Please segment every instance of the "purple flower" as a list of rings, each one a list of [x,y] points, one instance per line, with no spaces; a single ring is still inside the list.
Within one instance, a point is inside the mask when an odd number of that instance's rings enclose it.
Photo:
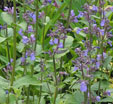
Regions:
[[[32,26],[30,24],[28,27],[28,32],[32,32],[33,30],[32,31]]]
[[[100,29],[100,32],[103,37],[104,35],[104,29]]]
[[[79,13],[78,18],[84,17],[83,16],[83,12],[79,11]]]
[[[30,57],[31,61],[34,61],[35,60],[35,56],[34,52],[32,53],[31,53]]]
[[[108,43],[112,48],[112,41],[108,41]]]
[[[25,62],[25,58],[23,57],[21,57],[21,63],[24,63]]]
[[[72,17],[75,16],[74,10],[71,10],[71,15]]]
[[[101,55],[97,55],[97,59],[98,61],[101,60]]]
[[[76,16],[75,16],[73,21],[76,23],[78,23],[78,20]]]
[[[32,18],[33,22],[36,22],[36,15],[33,13],[29,13],[29,16]]]
[[[59,43],[58,48],[63,48],[63,43]]]
[[[0,29],[2,29],[2,25],[0,25]]]
[[[104,60],[106,57],[106,53],[104,51],[103,54]]]
[[[52,38],[49,43],[50,45],[54,45],[54,42]]]
[[[35,37],[33,33],[30,37],[30,42],[33,43],[35,42]]]
[[[53,1],[49,0],[47,1],[50,3]]]
[[[18,31],[19,35],[23,36],[23,32],[22,34],[23,30],[21,29]]]
[[[87,56],[88,52],[88,50],[85,50],[83,54],[85,56]]]
[[[109,90],[105,92],[108,94],[106,95],[111,96],[111,91]]]
[[[74,66],[74,71],[78,70],[78,67]]]
[[[5,93],[8,94],[9,92],[10,91],[6,90]]]
[[[110,8],[113,13],[113,6]]]
[[[34,13],[32,16],[33,22],[36,22],[36,15]]]
[[[37,17],[42,18],[43,18],[44,14],[45,15],[44,11],[40,12],[39,11],[39,16]]]
[[[76,31],[77,35],[78,34],[83,30],[79,28],[78,28]]]
[[[87,85],[83,80],[83,83],[82,81],[80,85],[80,89],[82,92],[86,92],[87,90]]]
[[[94,5],[93,4],[92,10],[96,12],[98,11],[98,7]]]
[[[56,38],[54,38],[54,44],[58,44],[58,39]]]
[[[23,43],[26,44],[30,41],[29,40],[27,36],[23,36],[22,39],[23,37]]]
[[[102,20],[100,25],[103,26],[105,25],[105,19]]]
[[[99,68],[100,66],[100,62],[96,62],[96,68]]]
[[[100,100],[100,96],[96,96],[96,99],[99,103]]]

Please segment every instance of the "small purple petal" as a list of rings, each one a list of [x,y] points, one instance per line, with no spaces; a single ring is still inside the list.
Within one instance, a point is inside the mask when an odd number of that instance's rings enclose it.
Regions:
[[[75,16],[73,21],[76,23],[78,23],[78,20],[76,16]]]
[[[54,38],[54,44],[58,44],[58,39],[56,38]]]
[[[109,90],[105,92],[108,94],[106,95],[111,96],[111,91]]]
[[[105,24],[105,19],[102,20],[100,25],[103,27]]]
[[[100,29],[100,32],[103,37],[104,35],[104,29]]]
[[[23,43],[26,44],[30,41],[29,40],[27,36],[23,36],[22,39],[23,37]]]
[[[100,96],[96,96],[96,99],[99,103],[100,100]]]
[[[99,68],[100,66],[100,62],[96,62],[96,68]]]
[[[85,50],[83,54],[85,56],[87,56],[88,52],[88,50]]]
[[[83,12],[79,11],[79,13],[78,18],[84,17],[83,16]]]
[[[53,1],[49,0],[47,1],[50,3]]]
[[[22,34],[23,30],[21,29],[18,31],[19,35],[23,36],[23,32]]]
[[[50,45],[54,45],[54,42],[52,38],[49,43]]]
[[[78,28],[76,31],[77,35],[78,34],[83,30],[79,28]]]
[[[108,43],[112,48],[112,41],[108,41]]]
[[[72,17],[75,16],[74,10],[71,10],[71,15]]]
[[[30,37],[30,42],[33,43],[35,42],[35,37],[33,33]]]
[[[93,4],[92,10],[96,12],[98,11],[98,7],[94,5]]]
[[[59,43],[58,48],[63,48],[63,43]]]
[[[82,92],[86,92],[87,90],[87,85],[83,80],[83,83],[82,81],[80,85],[80,89]]]
[[[31,53],[30,57],[31,61],[34,61],[35,59],[35,54],[33,53]]]
[[[25,62],[25,58],[23,57],[21,57],[21,63],[24,63]]]
[[[78,70],[78,67],[74,66],[74,71]]]

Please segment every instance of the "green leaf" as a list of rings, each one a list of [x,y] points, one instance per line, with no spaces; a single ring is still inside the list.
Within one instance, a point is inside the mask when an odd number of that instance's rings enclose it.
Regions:
[[[27,23],[25,22],[20,22],[22,23],[18,24],[23,30],[24,31],[25,31],[27,27]]]
[[[57,54],[56,53],[55,58],[60,58],[66,55],[69,51],[70,50],[66,50],[66,52],[64,49],[64,52],[60,54]],[[62,49],[62,51],[63,51],[63,50]]]
[[[65,47],[68,48],[73,44],[73,42],[74,38],[71,36],[67,36],[66,40],[65,41]]]
[[[113,102],[113,98],[112,97],[108,97],[106,98],[101,100],[100,102]]]
[[[67,94],[66,97],[66,99],[65,104],[81,104],[83,102],[84,98],[83,94],[79,91],[76,91],[75,93],[71,95]]]
[[[25,85],[25,86],[34,85],[40,85],[39,79],[38,81],[36,78],[29,76],[31,75],[26,75],[28,76],[25,76],[16,80],[14,83],[13,87],[16,88],[17,88],[21,87]]]
[[[19,44],[17,46],[18,51],[21,52],[22,52],[25,46],[22,42],[19,42]]]
[[[7,38],[1,37],[0,38],[0,43],[4,42],[6,39]]]
[[[108,56],[105,60],[104,65],[103,63],[104,67],[107,67],[110,62],[111,62],[112,58],[112,56]]]
[[[0,88],[0,103],[3,104],[6,102],[6,95],[4,90]]]
[[[37,43],[36,50],[36,55],[40,55],[42,52],[42,46],[38,44]]]
[[[0,76],[0,87],[4,89],[8,88],[9,84],[8,80],[7,80],[4,78]]]
[[[5,57],[1,55],[0,56],[0,60],[5,63],[7,64],[8,63],[8,59]]]
[[[5,22],[9,25],[11,25],[12,22],[13,24],[13,16],[5,12],[3,12],[2,11],[1,16],[4,21]]]

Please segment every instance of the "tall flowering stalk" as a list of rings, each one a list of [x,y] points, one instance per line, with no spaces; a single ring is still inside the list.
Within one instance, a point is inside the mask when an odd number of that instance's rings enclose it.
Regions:
[[[15,74],[15,70],[16,60],[16,0],[13,0],[14,10],[13,18],[14,24],[13,32],[14,30],[13,39],[13,67],[11,79],[11,84],[9,85],[13,86],[14,78]]]

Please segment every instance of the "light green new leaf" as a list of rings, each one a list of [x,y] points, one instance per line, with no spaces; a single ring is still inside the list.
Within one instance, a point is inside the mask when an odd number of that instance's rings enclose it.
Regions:
[[[71,36],[67,36],[66,40],[65,41],[65,47],[68,48],[73,44],[73,42],[74,38]]]
[[[4,21],[5,22],[9,25],[11,25],[12,22],[13,24],[13,16],[5,12],[3,12],[2,11],[1,16]]]
[[[6,39],[7,38],[1,37],[0,38],[0,43],[4,42]]]

